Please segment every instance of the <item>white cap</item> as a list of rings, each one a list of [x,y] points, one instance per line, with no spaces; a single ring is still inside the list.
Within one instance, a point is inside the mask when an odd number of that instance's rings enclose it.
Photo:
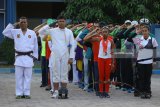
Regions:
[[[139,23],[141,24],[146,23],[144,24],[149,24],[149,19],[145,18],[141,18],[143,19],[140,19]]]
[[[138,22],[137,21],[133,21],[132,20],[131,25],[138,25]]]
[[[131,23],[131,21],[130,20],[126,20],[125,23],[126,24],[127,23]]]

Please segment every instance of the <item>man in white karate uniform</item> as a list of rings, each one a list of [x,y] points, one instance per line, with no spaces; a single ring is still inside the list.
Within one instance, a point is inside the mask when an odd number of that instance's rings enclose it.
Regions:
[[[48,32],[50,36],[51,34],[52,43],[51,54],[50,58],[49,67],[52,67],[53,69],[53,76],[54,92],[52,96],[52,98],[58,98],[58,91],[60,87],[59,88],[59,83],[61,83],[61,88],[67,88],[68,78],[68,65],[72,63],[73,62],[74,54],[74,48],[73,43],[74,45],[74,39],[72,31],[68,29],[65,27],[66,21],[64,17],[62,16],[60,16],[57,18],[58,22],[58,27],[56,28],[51,28],[47,25],[43,27],[39,30],[39,33],[43,35],[46,35],[46,32]]]
[[[8,24],[6,28],[4,29],[3,34],[5,36],[9,38],[14,39],[15,53],[15,64],[14,62],[15,68],[16,92],[16,99],[27,98],[25,99],[30,99],[30,89],[32,73],[32,69],[33,65],[34,65],[33,60],[38,58],[38,48],[37,37],[34,31],[27,28],[28,26],[27,18],[25,17],[21,17],[17,23],[13,24]],[[15,29],[15,28],[18,24],[20,28],[21,29]]]

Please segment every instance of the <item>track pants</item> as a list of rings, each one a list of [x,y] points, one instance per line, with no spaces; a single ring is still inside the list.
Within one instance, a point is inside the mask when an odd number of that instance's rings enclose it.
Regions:
[[[99,83],[100,81],[99,86],[99,92],[107,92],[108,94],[109,90],[109,83],[105,83],[107,84],[103,83],[105,81],[109,81],[110,77],[111,69],[111,60],[112,62],[111,58],[103,59],[104,58],[99,58],[98,61],[99,75]]]

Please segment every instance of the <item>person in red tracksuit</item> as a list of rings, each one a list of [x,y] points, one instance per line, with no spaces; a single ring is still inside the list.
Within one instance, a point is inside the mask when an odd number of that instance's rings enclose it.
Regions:
[[[109,31],[108,26],[107,28],[106,26],[102,28],[102,34],[103,38],[102,39],[100,42],[99,48],[98,61],[99,77],[99,97],[101,98],[105,97],[110,98],[109,93],[108,95],[109,89],[109,83],[105,83],[110,81],[110,75],[111,71],[114,67],[113,52],[114,48],[114,44],[113,40],[111,36],[109,36]]]

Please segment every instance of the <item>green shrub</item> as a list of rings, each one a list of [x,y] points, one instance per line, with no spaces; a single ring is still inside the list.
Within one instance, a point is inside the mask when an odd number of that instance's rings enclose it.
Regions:
[[[8,62],[6,63],[9,64],[9,65],[14,63],[15,57],[14,51],[15,53],[14,48],[14,41],[13,40],[6,37],[5,37],[1,44],[0,45],[0,61],[4,61]]]

